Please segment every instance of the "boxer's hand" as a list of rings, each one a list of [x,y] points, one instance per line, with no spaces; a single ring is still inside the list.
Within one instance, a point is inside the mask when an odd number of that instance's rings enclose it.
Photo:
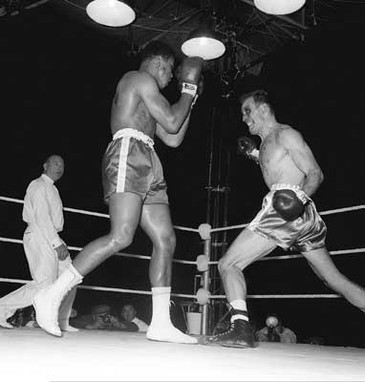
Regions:
[[[199,57],[186,57],[180,66],[177,77],[178,80],[181,85],[181,92],[191,94],[194,98],[197,93],[202,69],[203,59]]]
[[[197,101],[198,97],[203,93],[204,85],[204,83],[203,74],[201,74],[198,85],[197,92],[193,99],[191,107],[192,106],[194,106]]]
[[[284,220],[289,221],[293,221],[300,217],[303,213],[305,204],[309,199],[304,192],[300,190],[298,193],[290,189],[283,189],[275,191],[273,196],[272,203],[273,207]]]
[[[241,136],[238,140],[238,153],[243,155],[250,159],[254,160],[257,164],[259,160],[259,151],[255,142],[252,138],[245,136]]]
[[[69,252],[66,245],[65,244],[61,244],[59,247],[55,248],[55,250],[57,254],[57,256],[60,261],[64,261],[68,256],[70,256]]]

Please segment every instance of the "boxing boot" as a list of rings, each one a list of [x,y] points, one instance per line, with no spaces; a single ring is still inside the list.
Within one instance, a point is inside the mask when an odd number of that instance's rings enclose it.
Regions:
[[[47,332],[55,336],[61,337],[61,331],[58,324],[58,311],[63,298],[73,287],[81,282],[83,278],[71,264],[70,264],[67,269],[63,272],[55,282],[49,286],[39,291],[33,299],[33,304],[36,314],[36,320],[40,327]]]
[[[152,287],[152,302],[153,310],[152,319],[146,334],[147,339],[155,341],[176,343],[189,344],[197,344],[197,339],[185,334],[173,326],[170,317],[170,297],[171,287]]]
[[[237,319],[232,322],[229,330],[225,332],[213,336],[203,337],[199,342],[204,345],[216,345],[228,347],[242,348],[253,347],[255,343],[254,339],[254,335],[250,325],[248,321],[241,319]]]
[[[6,328],[9,329],[13,329],[14,327],[13,325],[6,321],[8,320],[6,319],[10,318],[6,316],[5,312],[4,312],[0,310],[0,327]]]
[[[59,327],[61,331],[66,332],[70,332],[72,333],[79,332],[79,329],[70,325],[68,322],[64,321],[60,321],[59,323]]]
[[[196,344],[198,343],[197,339],[186,334],[175,328],[171,323],[160,327],[150,325],[147,331],[146,336],[147,339],[155,341],[175,343],[186,344]]]

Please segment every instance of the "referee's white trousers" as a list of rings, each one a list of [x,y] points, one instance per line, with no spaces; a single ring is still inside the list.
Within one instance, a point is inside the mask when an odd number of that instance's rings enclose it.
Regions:
[[[70,257],[63,261],[59,261],[55,250],[48,244],[39,230],[31,229],[28,227],[25,232],[23,238],[23,244],[28,263],[32,281],[28,282],[18,289],[0,298],[0,317],[5,320],[13,315],[17,309],[26,307],[32,305],[33,298],[39,290],[53,283],[71,262]],[[59,324],[67,324],[71,313],[72,307],[76,294],[76,287],[73,287],[62,302],[59,311]]]

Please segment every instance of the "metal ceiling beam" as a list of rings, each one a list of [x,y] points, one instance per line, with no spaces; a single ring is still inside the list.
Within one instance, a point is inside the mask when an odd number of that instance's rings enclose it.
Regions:
[[[275,17],[287,22],[295,26],[304,30],[310,29],[303,23],[297,22],[297,21],[287,16],[273,15],[271,16],[274,17]],[[255,8],[256,10],[256,8],[252,0],[240,0],[243,2]],[[305,10],[301,11],[304,12],[304,11]]]
[[[179,17],[181,19],[177,22],[176,22],[166,30],[145,42],[140,48],[142,49],[151,42],[154,41],[158,40],[168,33],[177,26],[180,26],[187,22],[195,17],[196,17],[196,15],[201,13],[201,12],[200,8],[199,10],[194,10],[187,12]],[[188,14],[187,16],[185,15]],[[187,17],[182,17],[185,16]]]

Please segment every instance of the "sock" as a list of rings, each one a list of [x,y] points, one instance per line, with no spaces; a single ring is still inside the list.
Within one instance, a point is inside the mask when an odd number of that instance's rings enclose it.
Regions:
[[[240,319],[248,321],[248,317],[247,306],[246,301],[242,300],[235,300],[230,303],[230,304],[232,308],[231,313],[231,322],[236,321],[234,320]]]
[[[159,326],[163,326],[167,324],[171,324],[170,315],[170,303],[171,287],[151,287],[152,293],[152,312],[151,327],[154,323],[154,325]]]

